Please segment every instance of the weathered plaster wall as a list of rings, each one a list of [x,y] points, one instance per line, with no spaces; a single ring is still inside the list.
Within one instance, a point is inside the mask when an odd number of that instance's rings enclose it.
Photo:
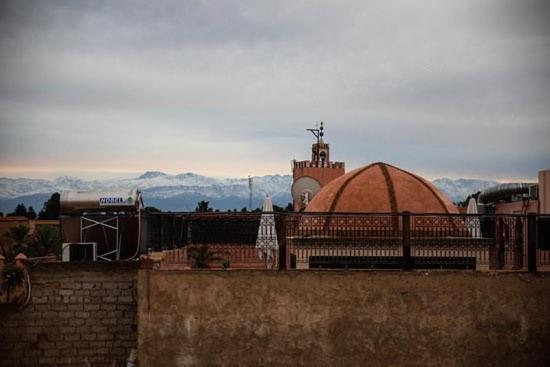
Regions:
[[[124,362],[128,357],[131,348],[137,348],[137,294],[136,290],[137,276],[137,264],[112,264],[106,263],[84,264],[71,264],[53,263],[42,265],[31,270],[32,288],[32,300],[28,307],[22,310],[9,310],[4,306],[0,307],[0,366],[60,366],[64,365],[81,366],[113,366],[113,362]]]
[[[336,366],[441,365],[548,365],[550,357],[550,276],[525,274],[500,274],[432,272],[411,273],[324,271],[289,272],[247,271],[154,271],[140,270],[138,283],[139,305],[139,357],[141,366],[280,365]]]

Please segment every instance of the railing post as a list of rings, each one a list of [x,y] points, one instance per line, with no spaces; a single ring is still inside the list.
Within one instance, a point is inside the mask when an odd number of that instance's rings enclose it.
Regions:
[[[410,242],[410,212],[406,211],[402,213],[402,241],[403,263],[403,270],[412,270],[412,264]]]
[[[191,245],[192,243],[192,223],[193,225],[192,218],[192,214],[189,214],[187,217],[187,230],[186,245]]]
[[[286,270],[290,270],[291,268],[291,253],[290,255],[291,249],[288,240],[289,235],[289,231],[292,227],[289,222],[293,217],[293,215],[294,214],[290,213],[285,215],[283,219],[284,224],[283,225],[283,234],[285,246],[284,247],[284,269]]]
[[[528,213],[527,220],[527,263],[529,272],[536,272],[537,270],[537,222],[537,218],[536,213]]]
[[[277,235],[279,242],[279,255],[278,253],[279,261],[279,270],[287,270],[287,261],[286,238],[286,213],[277,213],[276,216],[276,223],[280,223],[276,228],[278,227],[279,231]]]

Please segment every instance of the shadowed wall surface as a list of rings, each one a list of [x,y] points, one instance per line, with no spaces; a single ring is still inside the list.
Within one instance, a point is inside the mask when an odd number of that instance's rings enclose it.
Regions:
[[[124,363],[133,348],[137,346],[137,294],[136,290],[137,276],[137,263],[48,263],[31,269],[32,297],[30,304],[24,310],[12,310],[3,305],[0,309],[0,366],[105,366],[112,367],[114,362]]]
[[[550,276],[534,274],[494,274],[455,272],[414,272],[410,273],[333,271],[276,272],[262,271],[167,271],[140,270],[138,278],[139,317],[138,328],[139,359],[142,366],[273,365],[381,365],[546,365],[550,357]]]

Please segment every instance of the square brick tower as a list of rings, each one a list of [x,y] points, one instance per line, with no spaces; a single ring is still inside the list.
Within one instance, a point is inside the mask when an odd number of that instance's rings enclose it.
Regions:
[[[329,144],[324,142],[324,127],[322,121],[318,129],[307,129],[316,137],[317,142],[312,145],[312,156],[311,160],[302,161],[292,160],[293,180],[292,191],[294,211],[302,211],[321,188],[336,178],[345,174],[345,162],[334,162],[330,161],[330,149]]]

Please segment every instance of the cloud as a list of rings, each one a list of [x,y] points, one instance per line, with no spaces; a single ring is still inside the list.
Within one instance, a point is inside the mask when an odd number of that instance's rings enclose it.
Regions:
[[[9,167],[108,170],[164,169],[171,172],[196,171],[220,176],[288,172],[290,158],[307,158],[311,140],[304,130],[316,121],[325,120],[334,158],[347,161],[350,168],[382,159],[431,176],[443,175],[522,178],[535,176],[538,169],[550,167],[550,45],[549,6],[544,1],[470,1],[303,2],[242,1],[120,1],[72,2],[52,1],[2,2],[0,15],[0,170],[9,175]]]

